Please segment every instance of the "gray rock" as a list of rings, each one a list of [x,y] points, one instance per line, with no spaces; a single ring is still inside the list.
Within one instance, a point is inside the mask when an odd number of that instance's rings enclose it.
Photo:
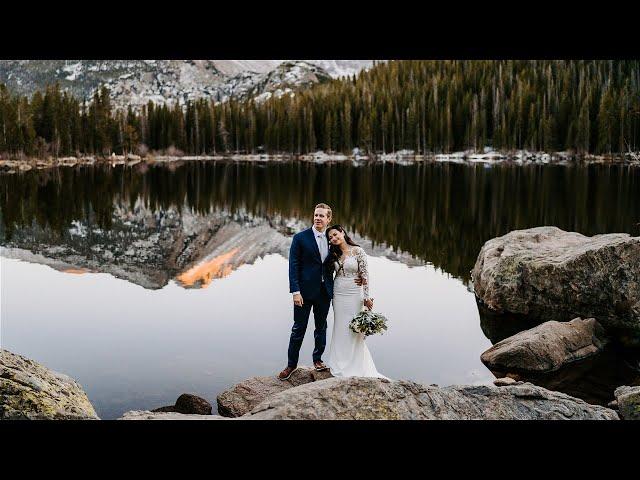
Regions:
[[[502,378],[498,378],[493,381],[494,385],[499,387],[504,386],[512,385],[514,384],[521,383],[510,377],[500,377]]]
[[[231,420],[222,416],[214,415],[186,414],[175,412],[138,411],[127,411],[117,420]]]
[[[493,372],[503,376],[509,373],[550,372],[557,370],[569,363],[577,361],[599,353],[607,344],[608,340],[601,325],[594,318],[586,319],[576,318],[568,322],[549,321],[531,329],[519,333],[497,343],[481,355],[482,362]]]
[[[0,353],[0,419],[99,419],[86,394],[78,382],[63,374],[51,370],[27,358],[2,349]]]
[[[619,416],[624,420],[640,420],[640,386],[621,386],[615,390],[614,394],[618,405]]]
[[[578,316],[585,318],[595,317],[609,332],[614,332],[625,344],[640,344],[640,237],[632,237],[627,234],[607,234],[588,237],[575,232],[566,232],[558,228],[548,226],[515,231],[488,241],[483,245],[472,272],[472,278],[477,298],[492,312],[518,314],[540,321],[549,319],[567,321]]]
[[[493,419],[497,420],[518,419],[525,420],[596,419],[615,420],[619,418],[615,411],[604,407],[589,404],[579,399],[527,383],[500,387],[490,386],[453,386],[441,388],[428,386],[408,381],[388,381],[383,379],[352,377],[348,378],[333,378],[318,382],[313,382],[283,391],[268,398],[241,418],[262,420],[297,419],[325,420],[330,419],[373,419],[418,420],[436,419],[467,420]]]
[[[218,395],[217,400],[219,414],[228,417],[239,417],[249,412],[257,405],[268,397],[272,395],[294,387],[331,377],[331,373],[327,370],[319,372],[312,368],[303,366],[294,371],[288,380],[283,381],[278,379],[276,375],[271,376],[253,377],[243,381],[235,385],[231,388]]]

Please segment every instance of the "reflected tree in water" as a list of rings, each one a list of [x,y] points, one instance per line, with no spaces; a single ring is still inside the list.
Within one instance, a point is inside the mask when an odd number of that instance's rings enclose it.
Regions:
[[[549,224],[588,235],[616,232],[640,235],[640,169],[621,165],[556,166],[472,165],[430,163],[407,166],[384,164],[355,167],[351,164],[314,164],[299,162],[260,164],[225,162],[184,162],[169,165],[103,166],[52,169],[0,176],[1,241],[10,241],[15,230],[36,224],[46,236],[64,236],[75,219],[105,229],[110,229],[116,205],[132,211],[138,202],[151,210],[184,209],[203,215],[216,211],[267,218],[279,217],[311,221],[311,207],[321,201],[333,206],[335,220],[375,244],[384,244],[428,262],[467,283],[479,250],[485,241],[513,230]]]

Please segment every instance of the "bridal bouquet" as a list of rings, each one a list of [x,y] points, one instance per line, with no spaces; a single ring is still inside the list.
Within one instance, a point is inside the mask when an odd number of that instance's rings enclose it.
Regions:
[[[354,316],[349,325],[349,328],[355,333],[361,333],[367,336],[378,333],[382,334],[387,328],[386,324],[387,320],[382,314],[373,312],[369,310],[363,310]]]

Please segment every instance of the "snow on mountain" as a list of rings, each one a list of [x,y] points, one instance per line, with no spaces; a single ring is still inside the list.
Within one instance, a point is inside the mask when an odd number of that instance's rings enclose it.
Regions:
[[[122,76],[107,83],[114,103],[120,106],[141,106],[151,100],[155,103],[178,103],[183,104],[187,101],[202,98],[212,99],[218,102],[227,100],[232,97],[241,99],[252,98],[262,101],[273,95],[279,96],[329,80],[331,76],[318,66],[302,61],[290,61],[281,63],[266,73],[243,71],[232,76],[226,76],[206,61],[183,61],[155,73],[139,71],[125,77]]]
[[[353,74],[372,65],[371,60],[129,60],[0,60],[0,83],[4,83],[13,91],[20,94],[30,94],[51,84],[58,83],[62,89],[70,92],[80,98],[90,98],[98,87],[105,85],[109,88],[114,105],[139,107],[151,100],[155,103],[183,104],[187,101],[202,98],[223,101],[231,97],[242,98],[255,97],[259,102],[275,95],[293,94],[295,90],[334,78]]]
[[[203,60],[186,60],[172,61],[158,61],[149,68],[141,68],[133,69],[128,73],[111,79],[105,83],[109,89],[114,105],[139,107],[151,101],[161,104],[165,103],[172,104],[176,102],[183,104],[189,100],[195,100],[199,98],[212,98],[220,101],[220,89],[224,84],[227,78],[211,61]]]
[[[244,72],[266,73],[274,69],[279,65],[285,62],[289,62],[292,60],[214,60],[215,65],[221,72],[232,76]],[[373,65],[373,60],[302,60],[308,63],[315,65],[323,69],[333,78],[356,74],[363,69],[369,68]]]
[[[334,78],[337,78],[345,76],[350,76],[356,74],[362,70],[370,68],[373,64],[373,60],[305,60],[308,62],[322,68]]]
[[[297,89],[306,88],[312,85],[330,80],[330,75],[320,67],[304,61],[288,61],[282,63],[269,72],[260,74],[247,72],[238,74],[227,81],[222,88],[222,100],[232,97],[241,98],[248,98],[252,97],[257,101],[265,101],[273,95],[277,97],[292,93]]]
[[[219,70],[226,75],[233,76],[245,72],[266,73],[281,64],[284,60],[215,60],[213,61]]]

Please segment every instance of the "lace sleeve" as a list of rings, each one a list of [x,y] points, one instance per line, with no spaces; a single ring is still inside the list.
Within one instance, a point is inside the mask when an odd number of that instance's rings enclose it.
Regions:
[[[358,265],[358,269],[361,277],[367,281],[363,286],[364,292],[364,299],[370,299],[369,293],[370,281],[369,275],[368,268],[367,256],[365,252],[362,248],[357,248],[355,254],[357,261]]]

